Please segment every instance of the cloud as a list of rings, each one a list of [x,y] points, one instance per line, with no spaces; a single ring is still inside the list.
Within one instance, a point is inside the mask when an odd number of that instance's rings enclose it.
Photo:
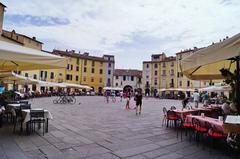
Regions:
[[[13,15],[6,15],[5,18],[6,19],[5,22],[7,25],[18,25],[22,26],[22,27],[31,25],[36,26],[47,26],[62,25],[66,25],[70,23],[68,19],[63,19],[56,17],[48,17],[50,16],[43,17],[28,15],[17,15],[11,14]]]
[[[136,0],[123,0],[119,1],[111,0],[102,1],[98,0],[82,0],[78,1],[72,0],[67,1],[61,0],[54,0],[42,2],[41,0],[26,0],[22,2],[15,0],[8,1],[4,0],[3,3],[8,6],[5,19],[4,27],[10,30],[15,29],[16,31],[31,36],[35,36],[44,42],[44,48],[50,50],[54,48],[82,50],[92,50],[91,55],[114,54],[116,57],[116,66],[119,68],[123,66],[129,68],[142,68],[142,61],[150,59],[151,53],[157,53],[164,52],[169,55],[173,55],[182,49],[190,48],[195,46],[200,47],[208,45],[226,36],[231,36],[239,32],[240,23],[238,19],[240,18],[240,1],[236,0],[210,0],[212,1],[204,0],[200,1],[184,0],[179,1],[173,0],[150,0],[146,1]],[[24,20],[19,24],[17,18],[10,18],[19,16]],[[31,15],[29,19],[26,15]]]

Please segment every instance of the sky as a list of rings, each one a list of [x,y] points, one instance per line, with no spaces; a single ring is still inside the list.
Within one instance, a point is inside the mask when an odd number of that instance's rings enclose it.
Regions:
[[[10,31],[14,29],[18,33],[24,34],[31,37],[35,36],[40,41],[44,43],[43,48],[45,50],[52,51],[52,49],[69,50],[75,50],[82,53],[87,52],[95,56],[101,56],[105,54],[115,55],[115,68],[130,69],[142,69],[142,62],[151,60],[151,55],[164,52],[168,56],[173,56],[175,53],[185,49],[208,46],[213,42],[217,42],[227,36],[230,37],[240,32],[240,0],[157,0],[61,0],[26,0],[22,1],[16,0],[2,0],[1,2],[7,6],[4,19],[4,24],[3,28]]]

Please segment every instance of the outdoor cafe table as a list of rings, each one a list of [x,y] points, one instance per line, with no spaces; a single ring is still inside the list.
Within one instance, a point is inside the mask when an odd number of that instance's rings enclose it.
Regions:
[[[192,114],[196,114],[200,111],[199,110],[189,109],[175,109],[177,110],[173,110],[179,118],[182,118],[180,119],[184,121],[187,115]]]
[[[213,118],[205,116],[203,117],[204,116],[191,115],[187,115],[185,121],[185,122],[192,123],[192,119],[197,119],[202,123],[208,122],[211,126],[213,126],[219,131],[220,131],[224,132],[223,125],[223,121],[221,121],[218,119]]]
[[[23,111],[22,109],[22,113],[23,117],[24,118],[23,123],[25,123],[29,122],[31,118],[30,117],[30,109],[24,109]],[[48,110],[44,110],[44,117],[46,120],[46,124],[47,124],[46,128],[46,132],[48,132],[48,121],[49,119],[53,119],[52,115],[51,114]],[[43,110],[41,109],[31,109],[32,110]]]

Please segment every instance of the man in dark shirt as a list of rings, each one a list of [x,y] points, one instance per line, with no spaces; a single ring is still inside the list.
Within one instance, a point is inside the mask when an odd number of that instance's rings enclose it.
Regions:
[[[137,91],[135,96],[136,106],[136,115],[140,114],[138,115],[140,115],[141,113],[142,99],[142,94],[140,89],[137,90],[139,91]]]

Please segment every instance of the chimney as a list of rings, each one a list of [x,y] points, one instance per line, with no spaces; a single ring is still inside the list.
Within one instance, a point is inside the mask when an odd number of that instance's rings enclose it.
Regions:
[[[88,52],[84,52],[83,55],[85,56],[89,56],[89,53]]]
[[[32,37],[33,40],[36,40],[36,37]]]
[[[68,52],[68,49],[66,49],[66,52]]]

